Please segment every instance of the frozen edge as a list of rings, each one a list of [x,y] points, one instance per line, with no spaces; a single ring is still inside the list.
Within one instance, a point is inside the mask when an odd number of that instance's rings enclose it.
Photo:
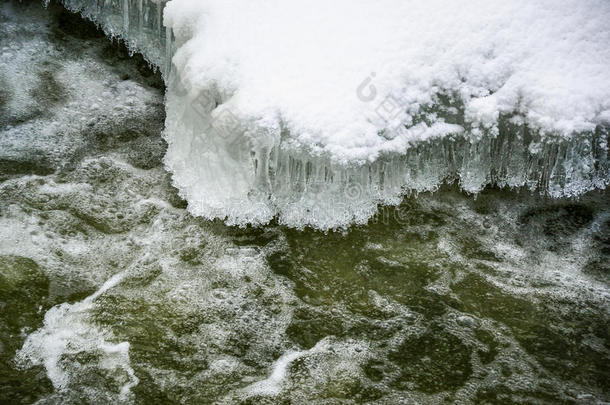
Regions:
[[[76,13],[98,25],[111,39],[118,38],[126,43],[131,54],[139,51],[148,63],[160,70],[165,79],[169,71],[169,62],[171,58],[172,35],[171,30],[163,25],[163,11],[168,0],[94,0],[90,1],[76,0],[60,0],[66,9]],[[43,0],[46,6],[51,0]]]
[[[457,181],[463,191],[475,195],[489,185],[514,189],[522,188],[555,198],[572,198],[595,189],[604,189],[610,182],[610,164],[607,151],[608,128],[599,126],[594,133],[578,134],[569,139],[544,140],[524,126],[500,125],[498,135],[473,139],[467,134],[458,134],[412,143],[404,154],[387,154],[372,162],[348,165],[334,162],[330,157],[287,146],[280,141],[270,146],[253,145],[248,139],[242,141],[247,145],[233,144],[231,152],[225,155],[222,149],[215,150],[221,157],[216,160],[203,158],[198,164],[192,164],[193,156],[180,156],[181,151],[188,150],[205,156],[214,140],[186,139],[179,142],[191,142],[191,147],[169,143],[166,164],[182,197],[189,201],[189,212],[210,219],[221,218],[231,225],[264,224],[277,217],[280,223],[299,228],[309,226],[319,229],[343,228],[353,224],[364,224],[378,212],[378,205],[398,205],[406,194],[437,191],[440,186]]]
[[[414,192],[436,191],[442,184],[456,181],[464,192],[476,194],[489,185],[513,188],[525,188],[554,198],[575,197],[595,189],[605,189],[610,183],[610,164],[608,160],[608,126],[597,126],[595,132],[575,134],[568,138],[542,136],[524,126],[507,124],[508,120],[501,117],[498,131],[486,131],[482,137],[473,138],[469,132],[421,141],[413,141],[404,154],[385,154],[371,162],[348,164],[335,163],[330,157],[294,147],[278,141],[264,147],[246,141],[247,153],[240,152],[243,167],[236,172],[226,171],[227,165],[206,164],[207,178],[226,179],[238,174],[244,182],[239,193],[227,193],[213,183],[202,181],[194,186],[192,178],[193,170],[186,167],[187,155],[166,156],[166,166],[173,174],[173,181],[189,204],[189,212],[210,219],[221,218],[231,225],[264,224],[277,217],[280,223],[299,228],[307,226],[320,229],[340,228],[365,223],[376,214],[378,204],[397,205],[405,195]],[[169,80],[174,43],[171,29],[163,27],[163,11],[167,0],[99,0],[91,2],[80,0],[61,0],[65,7],[100,25],[108,36],[122,38],[132,52],[141,52],[147,61],[160,69],[167,84]],[[172,139],[167,139],[170,145],[168,155],[172,148]],[[232,148],[237,145],[231,144],[223,147]],[[227,155],[236,154],[226,150]]]

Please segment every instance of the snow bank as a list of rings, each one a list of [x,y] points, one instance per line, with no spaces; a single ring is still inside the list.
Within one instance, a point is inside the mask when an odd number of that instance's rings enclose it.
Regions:
[[[464,103],[467,124],[489,128],[497,124],[499,115],[519,112],[527,124],[544,132],[570,136],[573,132],[592,131],[610,111],[610,6],[607,1],[432,1],[383,0],[379,1],[228,1],[172,0],[165,10],[165,23],[174,30],[178,47],[173,63],[190,100],[204,93],[213,95],[257,137],[261,132],[278,139],[282,130],[289,131],[291,139],[345,162],[374,160],[383,152],[403,153],[409,141],[452,132],[457,128],[442,128],[437,131],[410,130],[384,137],[378,133],[400,123],[412,126],[423,105],[436,103],[435,96],[450,91]],[[381,113],[378,107],[386,97],[394,97],[400,108]],[[444,121],[430,117],[433,123]]]
[[[172,0],[164,5],[165,61],[160,62],[168,82],[166,136],[169,146],[165,162],[192,213],[209,218],[223,218],[234,224],[265,223],[275,216],[291,226],[335,227],[368,220],[378,203],[396,203],[407,190],[435,190],[442,182],[458,180],[464,190],[476,193],[488,184],[536,189],[554,196],[573,196],[608,184],[607,136],[610,117],[610,3],[604,0],[420,1],[389,0],[319,1]],[[142,1],[124,0],[122,32],[129,39],[143,36],[135,27],[148,25]],[[163,3],[144,2],[159,11]]]

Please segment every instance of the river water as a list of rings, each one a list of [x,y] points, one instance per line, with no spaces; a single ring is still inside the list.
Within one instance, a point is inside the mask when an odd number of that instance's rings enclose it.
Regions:
[[[0,403],[295,403],[335,404],[352,403],[584,403],[610,402],[610,200],[607,190],[588,194],[577,200],[551,200],[523,191],[488,189],[473,198],[448,185],[436,193],[410,196],[398,207],[382,207],[369,224],[334,233],[291,229],[275,224],[257,228],[239,228],[191,217],[163,165],[163,82],[138,55],[130,57],[123,46],[106,38],[95,26],[53,4],[46,10],[37,2],[2,2],[0,16]]]

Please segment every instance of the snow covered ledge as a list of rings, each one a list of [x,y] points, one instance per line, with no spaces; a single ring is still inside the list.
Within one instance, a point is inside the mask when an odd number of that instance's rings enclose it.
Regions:
[[[120,35],[162,69],[167,83],[166,164],[193,214],[211,218],[223,218],[230,224],[264,223],[277,216],[281,222],[298,227],[309,225],[324,229],[365,222],[375,213],[377,204],[395,204],[409,191],[435,190],[441,183],[457,180],[465,191],[475,193],[488,184],[530,188],[554,197],[576,196],[593,189],[606,187],[610,181],[608,142],[610,115],[610,5],[606,0],[418,1],[391,0],[279,1],[173,0],[167,3],[144,0],[102,1],[64,0],[65,5],[100,23],[110,35]]]

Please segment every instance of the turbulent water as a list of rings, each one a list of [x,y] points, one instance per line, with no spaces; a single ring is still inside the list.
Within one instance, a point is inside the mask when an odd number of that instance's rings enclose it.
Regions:
[[[124,46],[110,41],[94,26],[53,4],[46,10],[37,2],[2,2],[0,14],[0,403],[304,403],[327,404],[360,403],[571,403],[594,404],[610,400],[610,200],[607,189],[591,192],[578,199],[550,199],[529,193],[487,188],[474,198],[451,186],[405,199],[397,207],[380,207],[369,223],[338,232],[290,229],[274,222],[264,227],[237,228],[191,216],[162,163],[167,146],[161,136],[164,124],[163,81],[138,54],[130,58]]]

